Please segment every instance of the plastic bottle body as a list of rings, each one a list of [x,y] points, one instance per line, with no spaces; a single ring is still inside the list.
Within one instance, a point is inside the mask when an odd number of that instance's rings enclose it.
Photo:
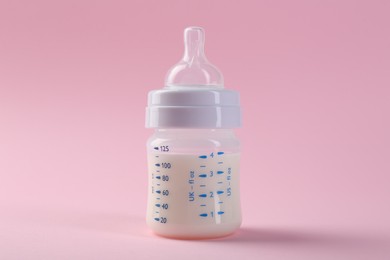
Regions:
[[[183,239],[196,239],[220,237],[233,233],[241,224],[240,194],[239,187],[239,164],[240,160],[239,143],[232,129],[236,128],[241,126],[241,111],[238,91],[224,89],[223,74],[206,58],[204,51],[205,34],[201,27],[187,27],[184,32],[184,54],[182,59],[170,69],[166,77],[164,88],[159,90],[150,91],[148,95],[148,105],[146,109],[146,127],[156,129],[154,134],[148,141],[147,145],[148,157],[148,193],[147,222],[149,226],[156,234],[168,237]]]
[[[147,223],[156,234],[173,238],[194,239],[220,237],[233,233],[241,224],[241,216],[239,182],[239,142],[232,129],[156,129],[154,134],[149,139],[147,144],[148,160],[148,177],[149,181],[148,190]]]

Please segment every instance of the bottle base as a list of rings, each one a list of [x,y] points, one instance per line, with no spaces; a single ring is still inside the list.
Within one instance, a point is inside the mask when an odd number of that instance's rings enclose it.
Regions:
[[[228,237],[232,235],[237,231],[235,229],[234,231],[226,233],[227,234],[209,235],[194,235],[196,236],[190,235],[178,235],[180,236],[175,235],[171,235],[158,233],[154,231],[152,231],[154,235],[164,238],[178,240],[203,240],[216,239]]]
[[[226,237],[234,234],[240,227],[240,223],[235,225],[229,224],[231,225],[219,225],[211,227],[200,227],[195,226],[191,227],[185,226],[178,226],[167,228],[169,227],[163,228],[151,228],[153,233],[158,236],[171,239],[186,240],[195,240],[214,239]]]

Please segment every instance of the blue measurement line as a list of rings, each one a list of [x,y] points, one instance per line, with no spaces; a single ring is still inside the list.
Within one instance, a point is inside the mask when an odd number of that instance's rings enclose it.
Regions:
[[[158,163],[156,164],[154,165],[158,167],[162,166]]]
[[[203,159],[207,159],[207,155],[203,155],[199,156],[199,158]]]
[[[200,187],[206,187],[206,185],[205,184],[201,184]]]
[[[218,164],[223,164],[223,162],[218,162]]]
[[[222,181],[220,181],[216,183],[220,184],[224,184],[223,183]]]
[[[206,206],[206,204],[202,204],[199,206],[203,206],[202,207]]]
[[[159,218],[154,218],[154,220],[159,221],[161,219]]]
[[[224,191],[217,191],[218,196],[219,195],[224,193]]]
[[[156,211],[154,212],[158,214],[159,212],[160,211]]]
[[[203,213],[198,216],[204,217],[207,217],[209,215],[207,213]]]
[[[206,165],[202,165],[199,167],[204,168],[206,167]]]
[[[161,176],[156,176],[157,179],[161,179]]]
[[[206,195],[208,194],[199,194],[199,197],[203,197],[203,198],[208,196]]]
[[[223,174],[225,172],[223,171],[217,171],[217,174]]]
[[[157,190],[156,193],[161,194],[161,190]]]
[[[160,207],[162,205],[158,204],[155,204],[156,207]]]
[[[162,198],[157,198],[155,199],[160,200]]]
[[[223,202],[221,201],[219,201],[218,204],[223,204]]]
[[[218,152],[217,154],[219,155],[223,155],[225,153],[223,152]]]
[[[217,214],[220,215],[224,214],[224,212],[222,211],[218,211]]]
[[[207,176],[207,174],[199,174],[199,177],[202,178],[206,178]]]

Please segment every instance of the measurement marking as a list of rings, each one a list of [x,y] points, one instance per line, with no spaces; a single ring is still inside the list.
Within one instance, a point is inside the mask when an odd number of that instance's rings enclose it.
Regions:
[[[157,155],[154,156],[157,158],[159,158],[159,156]]]
[[[160,183],[157,183],[157,186],[160,186]]]
[[[209,215],[207,213],[203,213],[198,216],[204,217],[207,217]]]
[[[154,220],[159,221],[161,219],[159,218],[154,218]]]
[[[206,206],[206,204],[202,204],[199,206],[203,206],[202,207]]]
[[[206,165],[202,165],[199,167],[204,168],[206,167]]]
[[[223,174],[225,172],[223,171],[217,171],[217,174]]]
[[[160,200],[162,198],[157,198],[155,199]]]
[[[219,195],[224,193],[224,191],[217,191],[217,195],[218,193]]]
[[[204,178],[208,177],[207,176],[207,174],[199,174],[199,177]]]
[[[223,183],[222,181],[220,181],[216,183],[220,184],[224,184]]]
[[[160,172],[160,170],[155,171],[158,172]]]
[[[156,207],[160,207],[162,205],[158,204],[155,204]]]
[[[205,184],[201,184],[200,187],[206,187],[206,185]]]
[[[203,197],[203,198],[207,197],[207,194],[199,194],[199,197]]]
[[[224,212],[222,211],[218,211],[217,214],[220,215],[224,214]]]
[[[219,155],[223,155],[225,153],[223,152],[218,152],[217,154]]]
[[[218,164],[223,164],[223,162],[218,162]]]
[[[158,214],[159,212],[160,211],[156,211],[154,212]]]
[[[154,147],[155,150],[159,150],[159,148],[158,147]]]
[[[218,204],[223,204],[223,201],[219,201]]]
[[[203,155],[199,156],[199,158],[203,159],[207,159],[207,155]]]
[[[162,166],[158,163],[156,164],[154,165],[158,167]]]
[[[161,194],[161,190],[157,190],[156,193]]]
[[[156,176],[157,179],[161,179],[161,176]]]

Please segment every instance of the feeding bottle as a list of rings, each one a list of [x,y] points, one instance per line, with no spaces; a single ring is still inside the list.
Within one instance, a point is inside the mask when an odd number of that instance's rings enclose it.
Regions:
[[[185,51],[182,60],[170,69],[165,80],[165,88],[149,92],[146,113],[146,127],[155,129],[147,144],[148,168],[148,191],[147,224],[156,234],[167,237],[185,239],[196,239],[220,237],[233,233],[241,224],[240,194],[239,181],[239,164],[240,158],[239,141],[232,130],[241,126],[241,118],[238,92],[224,88],[223,77],[219,70],[206,59],[204,51],[204,30],[199,27],[190,27],[185,29],[184,34]]]

